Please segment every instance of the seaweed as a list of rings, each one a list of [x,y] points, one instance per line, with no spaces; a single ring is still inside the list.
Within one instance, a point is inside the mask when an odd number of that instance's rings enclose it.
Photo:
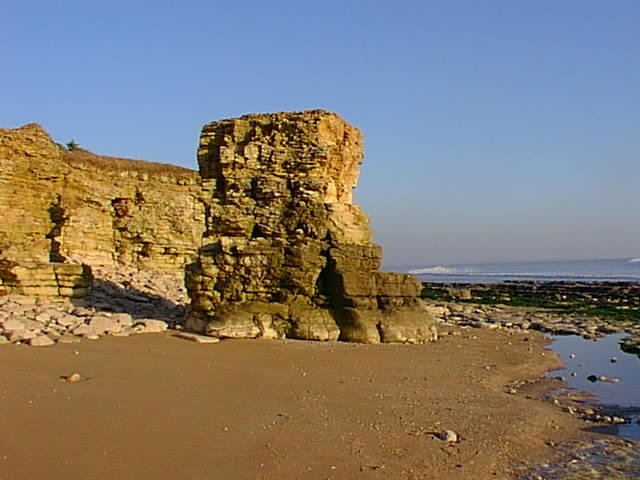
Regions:
[[[632,282],[544,282],[522,281],[497,284],[452,284],[424,282],[421,297],[426,300],[489,305],[501,305],[551,310],[559,314],[599,317],[632,324],[640,325],[640,284]]]

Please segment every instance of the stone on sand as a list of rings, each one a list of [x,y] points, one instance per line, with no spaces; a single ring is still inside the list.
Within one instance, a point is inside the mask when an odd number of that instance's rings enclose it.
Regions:
[[[29,345],[34,346],[50,346],[55,344],[56,342],[46,335],[39,335],[29,340]]]
[[[213,344],[221,342],[219,338],[188,332],[180,332],[175,335],[176,337],[192,341],[203,344]]]

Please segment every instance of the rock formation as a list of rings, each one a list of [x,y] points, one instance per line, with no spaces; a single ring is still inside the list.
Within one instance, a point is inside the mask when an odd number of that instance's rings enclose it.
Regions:
[[[0,294],[14,293],[25,295],[77,298],[85,296],[88,292],[93,280],[91,269],[86,265],[55,263],[24,262],[20,264],[6,261],[0,261]]]
[[[183,278],[192,301],[186,327],[217,337],[280,337],[367,342],[423,342],[436,338],[434,323],[418,298],[420,284],[411,276],[380,272],[381,248],[373,244],[367,218],[351,199],[363,157],[361,133],[334,114],[318,110],[298,113],[255,115],[212,123],[203,128],[198,155],[200,173],[178,167],[95,155],[76,147],[70,151],[53,142],[41,126],[34,124],[16,129],[0,129],[0,295],[11,294],[74,298],[85,295],[94,281],[88,301],[97,311],[130,314],[142,319],[162,311],[168,325],[181,323],[184,311]],[[16,334],[15,341],[25,340]]]
[[[68,169],[62,162],[62,154],[43,129],[37,125],[33,124],[14,130],[4,129],[0,130],[0,205],[2,205],[2,220],[0,224],[0,258],[22,262],[49,262],[51,253],[54,249],[52,238],[57,233],[55,227],[56,223],[51,217],[56,217],[55,206],[58,202],[57,194],[61,189],[61,183]]]
[[[198,155],[203,188],[209,194],[205,200],[206,228],[198,260],[186,271],[186,285],[192,299],[191,312],[187,322],[189,328],[220,337],[288,337],[316,340],[343,340],[369,343],[388,342],[426,342],[436,338],[434,322],[425,311],[418,297],[421,287],[417,280],[408,275],[380,272],[381,248],[372,244],[368,219],[352,201],[352,190],[356,184],[363,155],[361,132],[334,114],[317,110],[304,112],[254,115],[211,123],[203,127]]]
[[[204,227],[204,214],[198,174],[193,171],[167,165],[97,156],[85,151],[68,151],[53,142],[41,126],[33,124],[16,129],[0,129],[0,203],[2,210],[0,225],[0,260],[4,262],[0,272],[0,290],[36,294],[80,296],[91,276],[87,270],[56,266],[54,270],[50,263],[82,263],[92,265],[125,265],[136,269],[168,272],[182,276],[183,267],[195,258]],[[62,284],[56,283],[56,275],[61,278],[63,269],[66,276]],[[76,286],[73,292],[67,289],[70,283]],[[38,281],[42,288],[37,290]]]

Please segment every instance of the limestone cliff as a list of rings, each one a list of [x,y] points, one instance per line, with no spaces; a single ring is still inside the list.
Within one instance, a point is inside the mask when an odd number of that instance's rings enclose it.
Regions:
[[[99,156],[77,149],[69,151],[53,142],[43,128],[34,124],[16,129],[0,129],[0,294],[14,292],[26,294],[75,297],[85,295],[93,280],[92,270],[102,276],[99,287],[105,292],[115,288],[136,299],[136,292],[128,292],[132,271],[184,278],[192,302],[186,327],[219,337],[287,337],[318,340],[341,340],[365,342],[424,342],[436,338],[434,322],[419,301],[420,283],[411,276],[380,272],[381,248],[372,243],[367,216],[352,201],[352,190],[356,185],[363,156],[362,133],[335,114],[319,110],[305,112],[253,115],[204,125],[198,151],[200,173],[168,165]],[[126,273],[109,277],[102,274],[107,266]]]
[[[81,152],[66,152],[62,157],[71,168],[60,196],[60,206],[65,215],[58,240],[62,257],[91,264],[121,264],[143,270],[175,272],[182,275],[184,265],[192,261],[199,247],[204,227],[204,213],[199,178],[196,172],[182,168],[146,162],[100,157]]]
[[[93,265],[125,265],[144,270],[157,270],[181,273],[185,264],[193,260],[200,244],[204,215],[199,178],[196,172],[173,166],[99,156],[83,151],[67,151],[53,142],[41,126],[33,124],[17,129],[0,129],[0,204],[3,210],[0,225],[0,258],[16,263],[78,262]]]
[[[53,248],[51,237],[56,234],[52,217],[56,217],[55,206],[58,202],[57,195],[61,189],[68,168],[62,161],[62,152],[51,140],[46,132],[38,125],[33,124],[14,130],[0,129],[0,205],[2,205],[2,218],[0,222],[0,258],[19,261],[48,262]]]
[[[372,243],[368,219],[352,201],[351,193],[356,184],[363,155],[362,136],[359,130],[346,123],[336,114],[317,110],[292,113],[252,115],[207,124],[202,129],[198,158],[204,189],[209,193],[206,202],[206,229],[198,261],[187,270],[186,283],[193,303],[187,326],[218,337],[289,337],[318,340],[343,340],[376,343],[381,341],[424,342],[436,338],[434,324],[419,301],[420,283],[411,276],[380,272],[381,249]]]

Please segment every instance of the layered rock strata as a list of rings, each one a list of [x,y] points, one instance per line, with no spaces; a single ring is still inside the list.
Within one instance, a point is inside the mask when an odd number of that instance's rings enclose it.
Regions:
[[[185,265],[189,265],[185,276],[192,300],[189,327],[220,337],[288,337],[323,340],[424,342],[435,338],[435,327],[418,300],[419,284],[411,277],[380,272],[381,249],[372,243],[366,215],[352,202],[351,191],[355,187],[363,155],[361,133],[334,114],[319,111],[284,114],[256,115],[213,123],[204,127],[198,155],[201,173],[171,166],[95,155],[76,148],[70,151],[54,143],[40,126],[33,124],[17,129],[0,129],[0,293],[76,298],[87,293],[95,272],[94,286],[86,304],[113,312],[147,316],[162,307],[167,324],[180,324],[182,315],[181,280]],[[145,293],[158,278],[175,285],[176,301]],[[132,283],[132,272],[147,272],[152,276],[141,283]]]
[[[51,238],[57,233],[50,209],[57,204],[57,194],[61,189],[60,184],[68,169],[61,161],[62,153],[40,126],[33,124],[14,130],[0,128],[0,204],[2,208],[2,218],[0,222],[0,258],[21,262],[49,262],[53,247]]]
[[[427,342],[437,337],[434,322],[424,310],[419,299],[420,283],[411,276],[380,272],[381,248],[372,243],[367,216],[352,201],[352,190],[356,185],[363,153],[361,132],[334,114],[317,110],[304,112],[252,115],[210,123],[203,127],[197,156],[204,189],[208,194],[205,201],[206,227],[198,259],[186,271],[186,285],[192,300],[187,327],[217,337],[288,337],[316,340],[343,340],[369,343],[388,342]]]
[[[204,228],[204,216],[199,179],[197,172],[172,166],[94,155],[85,151],[68,151],[53,142],[41,126],[32,124],[18,129],[0,129],[0,204],[3,210],[0,225],[0,258],[19,264],[30,263],[85,263],[91,265],[123,265],[142,270],[163,271],[181,275],[185,264],[194,260]]]
[[[0,294],[7,294],[14,293],[24,295],[77,298],[85,296],[92,285],[93,277],[90,268],[86,265],[55,263],[29,263],[18,265],[7,262],[0,262]]]

